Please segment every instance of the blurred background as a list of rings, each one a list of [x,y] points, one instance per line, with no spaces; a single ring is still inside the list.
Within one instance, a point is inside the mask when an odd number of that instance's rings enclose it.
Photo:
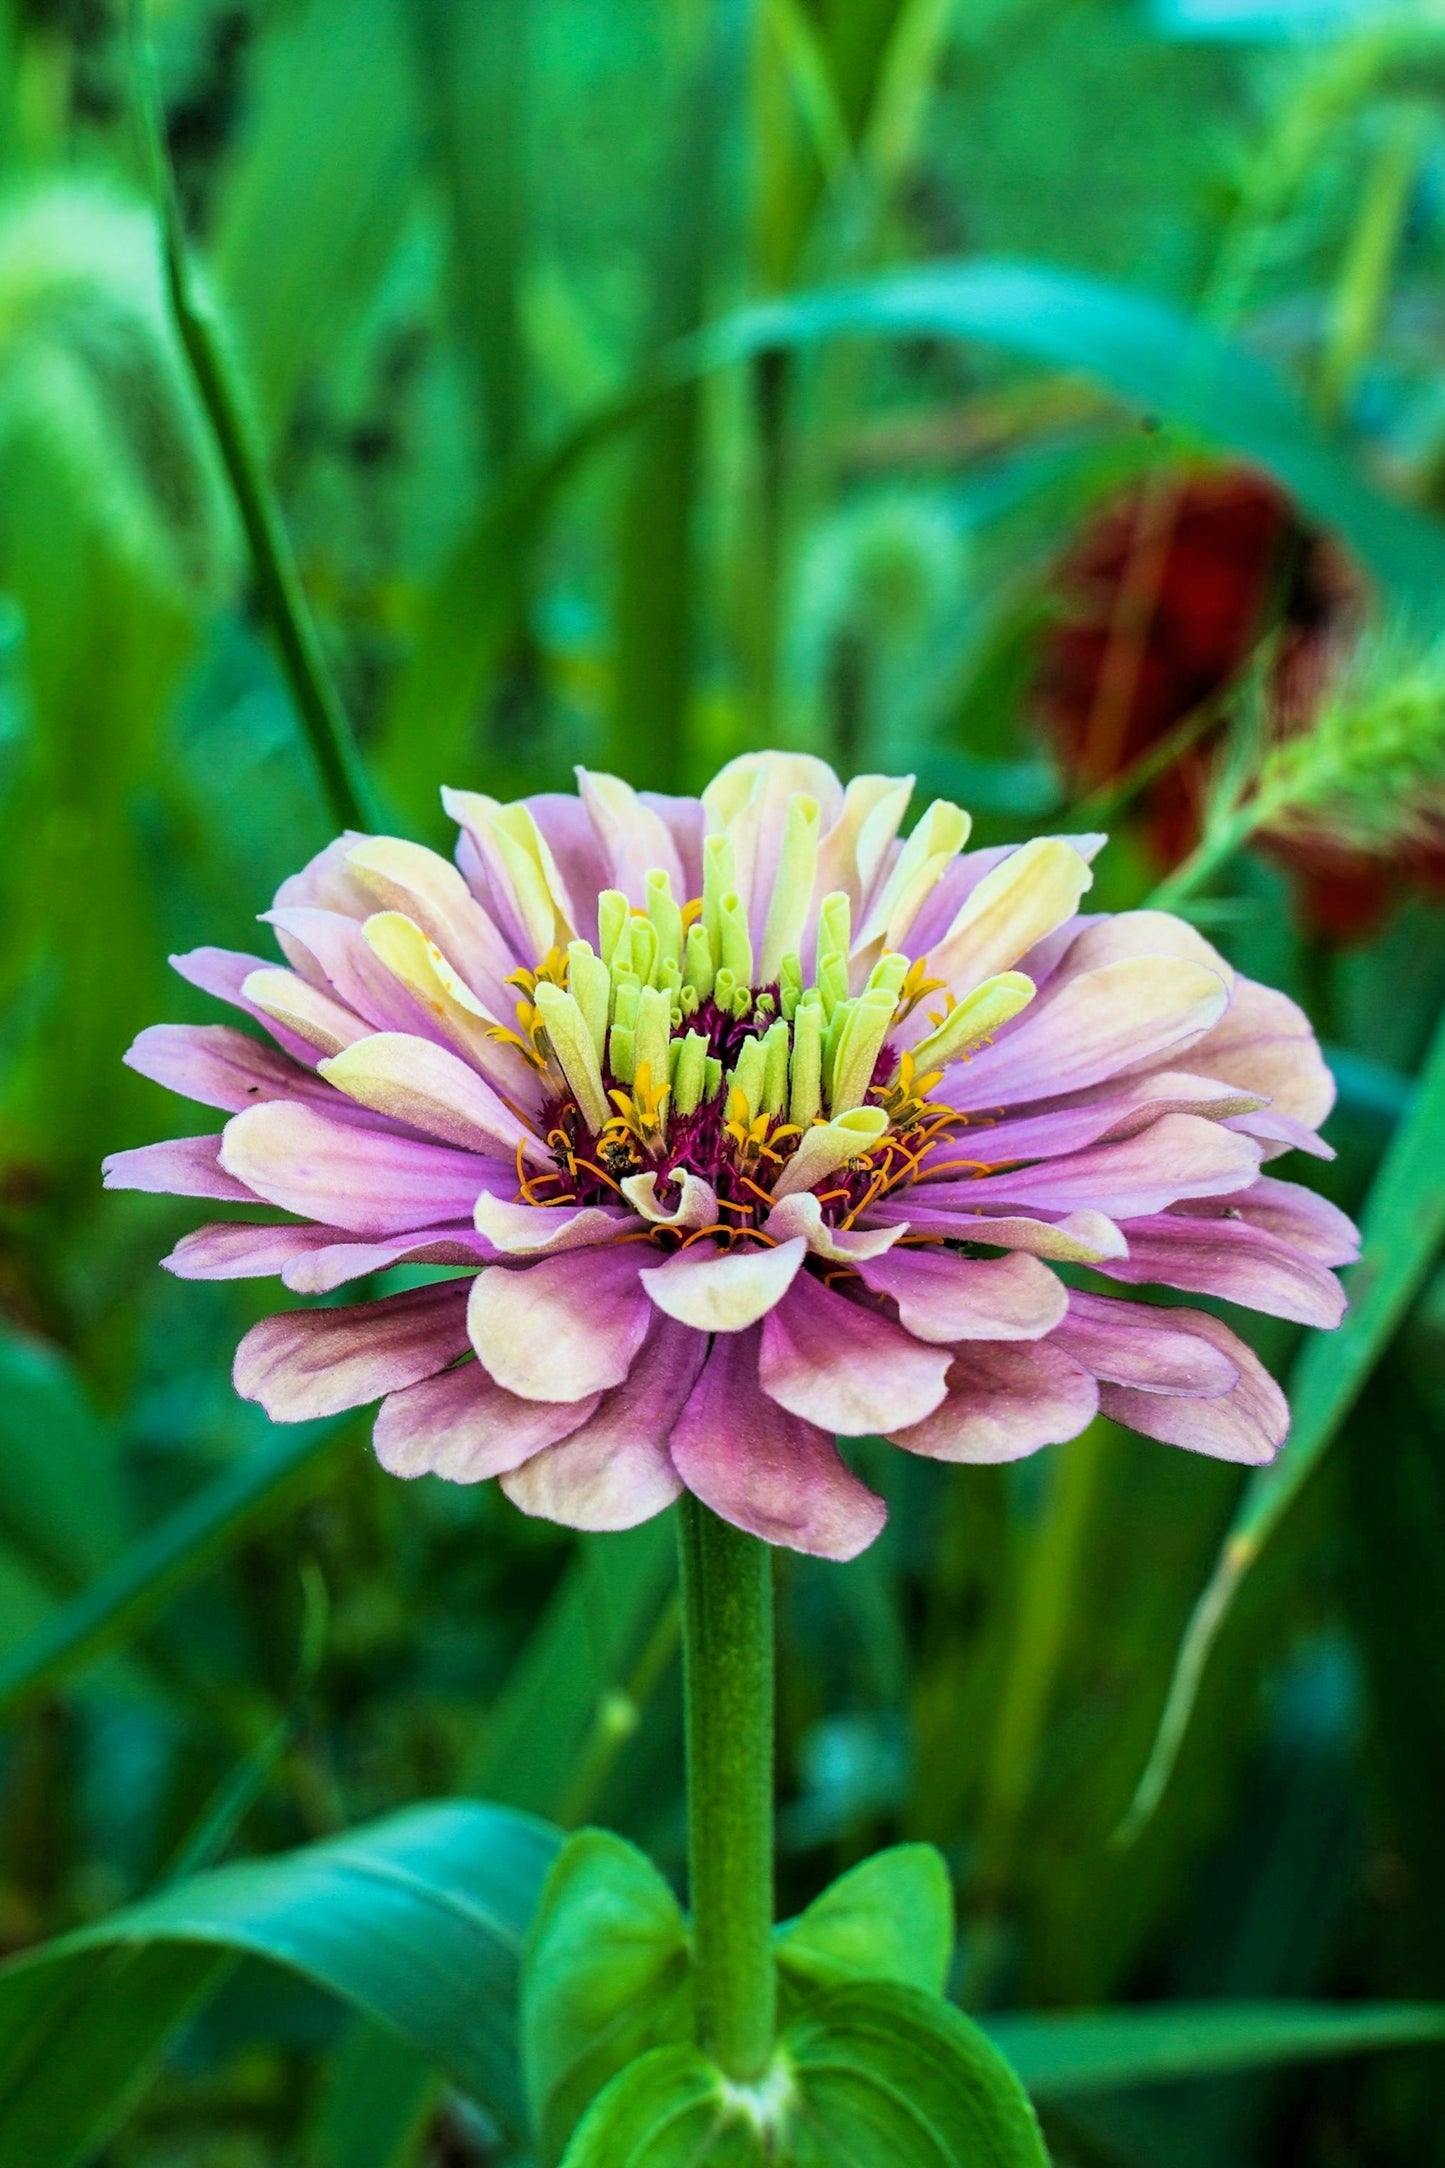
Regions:
[[[893,1513],[885,1539],[847,1568],[781,1558],[782,1880],[789,1909],[879,1842],[916,1835],[943,1847],[960,1891],[959,1996],[980,2012],[1224,1996],[1445,1997],[1445,1277],[1433,1277],[1445,1154],[1419,1126],[1445,980],[1445,15],[1305,0],[297,0],[152,0],[153,77],[193,296],[232,380],[383,825],[448,848],[436,788],[559,789],[579,759],[659,789],[694,789],[739,750],[799,745],[967,803],[984,844],[1079,824],[1112,830],[1095,898],[1129,908],[1164,887],[1237,962],[1307,1005],[1341,1079],[1332,1163],[1288,1168],[1354,1210],[1409,1122],[1415,1172],[1393,1204],[1409,1273],[1361,1358],[1363,1390],[1227,1608],[1170,1781],[1128,1846],[1114,1841],[1150,1751],[1183,1632],[1240,1505],[1240,1473],[1099,1426],[1019,1468],[950,1471],[864,1448]],[[285,1849],[415,1799],[462,1791],[624,1830],[677,1873],[684,1839],[671,1528],[579,1542],[481,1492],[381,1477],[361,1419],[278,1431],[229,1391],[230,1351],[273,1287],[177,1284],[155,1262],[206,1207],[99,1191],[102,1154],[207,1123],[120,1064],[143,1024],[217,1015],[164,961],[199,941],[253,948],[274,886],[340,827],[275,645],[275,587],[255,566],[167,296],[132,32],[122,0],[6,0],[0,91],[0,1947],[17,1951],[154,1887],[178,1862]],[[117,2168],[476,2168],[496,2157],[472,2112],[328,2003],[241,1968],[190,2026],[103,2156]],[[1419,2052],[1055,2103],[1046,2118],[1057,2160],[1084,2168],[1317,2168],[1445,2162],[1440,2060]],[[1263,1355],[1287,1374],[1299,1328],[1247,1319]]]

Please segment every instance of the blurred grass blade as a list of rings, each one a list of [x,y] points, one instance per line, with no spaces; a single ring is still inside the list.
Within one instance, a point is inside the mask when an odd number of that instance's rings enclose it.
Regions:
[[[1445,2042],[1445,2004],[1343,2005],[1282,2002],[1208,2002],[1124,2010],[988,2018],[983,2025],[1035,2099],[1049,2100],[1393,2048]]]
[[[558,1840],[545,1823],[476,1802],[423,1805],[297,1853],[224,1867],[176,1884],[110,1918],[16,1959],[0,1970],[0,2168],[67,2168],[88,2158],[136,2097],[177,2028],[217,1984],[228,1959],[242,1954],[275,1964],[330,1993],[405,2038],[516,2133],[524,2122],[514,2036],[517,1967],[523,1937]]]
[[[227,1468],[116,1560],[80,1594],[59,1609],[42,1629],[0,1658],[0,1714],[7,1714],[52,1687],[55,1681],[138,1630],[168,1600],[253,1531],[289,1509],[323,1479],[327,1464],[346,1436],[346,1425],[302,1426],[282,1434],[276,1444]]]
[[[702,408],[698,383],[685,379],[640,427],[622,508],[618,551],[611,731],[606,765],[636,783],[667,792],[681,791],[687,780],[688,702],[693,686]],[[744,18],[741,0],[710,0],[697,30],[673,120],[674,135],[656,210],[652,260],[655,267],[647,348],[654,354],[696,330],[704,318],[710,269],[719,256],[719,180],[726,125],[739,99]]]
[[[1164,303],[1094,280],[1032,264],[988,260],[967,264],[937,264],[744,309],[703,333],[689,359],[694,368],[715,368],[773,347],[810,347],[838,337],[890,338],[951,337],[993,345],[1048,365],[1091,375],[1141,409],[1257,463],[1274,474],[1312,515],[1347,540],[1403,607],[1435,615],[1445,570],[1445,533],[1435,522],[1378,494],[1315,426],[1301,402],[1267,364],[1233,341],[1201,329]]]
[[[1252,1476],[1213,1573],[1188,1624],[1150,1758],[1117,1838],[1129,1843],[1141,1832],[1163,1795],[1190,1724],[1204,1673],[1240,1588],[1353,1407],[1445,1240],[1445,1168],[1440,1141],[1445,1132],[1445,1023],[1442,1019],[1421,1073],[1414,1099],[1393,1135],[1362,1214],[1363,1254],[1346,1278],[1350,1305],[1337,1332],[1310,1336],[1291,1377],[1292,1431],[1279,1461]]]
[[[273,451],[288,444],[303,400],[370,309],[412,209],[420,149],[412,92],[413,74],[397,0],[310,0],[276,11],[268,23],[249,90],[245,133],[219,209],[214,248],[215,277],[238,331],[264,442]]]
[[[257,589],[300,720],[312,750],[333,816],[343,827],[367,829],[379,824],[350,726],[326,662],[238,376],[210,300],[202,292],[192,271],[172,172],[157,109],[154,81],[144,30],[144,0],[132,0],[131,64],[162,234],[167,288],[178,335],[213,434],[248,544]]]
[[[534,548],[557,495],[590,456],[647,415],[658,401],[695,378],[772,350],[810,347],[843,337],[907,340],[932,336],[994,346],[1035,362],[1090,376],[1149,416],[1162,418],[1273,473],[1314,517],[1336,531],[1378,576],[1402,610],[1422,615],[1432,628],[1445,578],[1445,532],[1434,519],[1380,495],[1318,427],[1289,387],[1246,348],[1202,330],[1169,306],[1099,281],[1024,263],[985,260],[967,264],[944,263],[743,309],[662,356],[653,369],[587,415],[505,482],[449,557],[428,600],[415,646],[400,677],[387,732],[392,744],[422,732],[442,755],[459,746],[504,620],[496,599],[520,557]]]
[[[632,1530],[581,1540],[576,1561],[544,1613],[463,1771],[463,1788],[554,1818],[564,1817],[578,1767],[594,1759],[600,1733],[613,1732],[620,1744],[630,1717],[623,1709],[629,1676],[645,1653],[674,1589],[675,1543],[671,1515],[660,1515]],[[583,1818],[593,1804],[586,1800],[569,1820]]]
[[[431,2065],[409,2041],[377,2023],[359,2020],[349,2027],[329,2062],[318,2100],[299,2154],[298,2168],[416,2168],[423,2133],[435,2106],[441,2083]]]
[[[91,1408],[68,1358],[44,1343],[0,1328],[0,1533],[40,1576],[69,1592],[78,1582],[103,1570],[127,1541],[131,1524],[122,1479],[122,1445],[117,1431]]]

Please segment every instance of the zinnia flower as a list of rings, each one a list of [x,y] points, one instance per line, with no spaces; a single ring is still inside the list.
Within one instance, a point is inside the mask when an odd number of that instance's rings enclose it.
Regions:
[[[400,1263],[464,1268],[384,1299],[267,1317],[240,1343],[234,1382],[278,1421],[312,1418],[381,1398],[375,1449],[392,1473],[500,1482],[521,1509],[585,1529],[631,1526],[690,1490],[723,1517],[777,1544],[848,1558],[879,1533],[885,1507],[840,1458],[834,1438],[880,1433],[905,1450],[947,1462],[1007,1462],[1078,1434],[1098,1410],[1152,1437],[1236,1462],[1269,1461],[1288,1428],[1285,1400],[1249,1348],[1214,1314],[1069,1286],[1055,1266],[1089,1266],[1102,1285],[1158,1283],[1328,1327],[1343,1309],[1332,1267],[1356,1255],[1353,1228],[1319,1196],[1260,1171],[1291,1146],[1329,1157],[1316,1133],[1333,1091],[1306,1019],[1286,997],[1242,978],[1188,925],[1158,912],[1081,916],[1098,836],[967,853],[968,815],[936,801],[901,841],[910,782],[865,775],[844,788],[821,760],[767,753],[731,763],[696,801],[639,794],[614,777],[582,773],[579,792],[503,804],[473,793],[444,794],[461,831],[457,866],[409,841],[347,834],[281,888],[269,917],[287,965],[206,948],[176,960],[182,975],[256,1019],[267,1040],[223,1025],[143,1031],[127,1059],[144,1074],[231,1116],[221,1133],[115,1155],[108,1184],[282,1208],[291,1221],[203,1226],[165,1260],[182,1277],[279,1276],[292,1291],[318,1295]]]

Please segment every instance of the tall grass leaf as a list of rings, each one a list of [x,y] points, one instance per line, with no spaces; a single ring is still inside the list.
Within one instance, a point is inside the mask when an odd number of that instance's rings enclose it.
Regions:
[[[190,1585],[245,1537],[288,1510],[324,1480],[328,1464],[346,1437],[345,1425],[303,1425],[281,1434],[276,1444],[227,1468],[117,1558],[71,1601],[61,1606],[40,1630],[0,1657],[0,1714],[28,1702],[85,1662],[136,1632],[181,1589]]]
[[[606,765],[640,785],[677,792],[687,780],[688,704],[695,672],[699,487],[701,476],[701,396],[695,382],[685,380],[667,395],[639,430],[623,500],[618,547],[611,724]],[[698,328],[705,316],[710,271],[721,249],[719,177],[727,123],[738,102],[744,14],[740,0],[711,0],[697,35],[673,118],[673,141],[656,210],[649,348],[654,354]]]
[[[1258,1561],[1361,1394],[1445,1240],[1445,1174],[1439,1141],[1445,1130],[1445,1027],[1442,1020],[1422,1069],[1413,1103],[1392,1138],[1362,1214],[1363,1254],[1347,1277],[1349,1307],[1338,1331],[1310,1338],[1289,1381],[1293,1416],[1291,1436],[1279,1460],[1252,1476],[1209,1582],[1196,1605],[1182,1642],[1154,1745],[1118,1837],[1131,1841],[1152,1815],[1167,1785],[1192,1717],[1204,1671],[1228,1621],[1240,1584]]]
[[[558,1840],[544,1823],[477,1802],[420,1806],[296,1853],[223,1867],[174,1885],[110,1918],[13,1960],[0,1971],[0,2168],[69,2168],[89,2158],[135,2098],[180,2025],[219,1983],[229,1958],[260,1958],[304,1979],[400,2035],[516,2132],[524,2122],[513,2025],[521,1944]]]
[[[1279,2001],[1199,2003],[1128,2009],[989,2017],[984,2027],[1036,2099],[1047,2100],[1389,2049],[1445,2042],[1445,2004],[1351,2005]]]
[[[132,1525],[124,1481],[122,1441],[115,1427],[93,1409],[67,1356],[44,1343],[0,1327],[0,1531],[44,1576],[67,1588],[104,1569],[124,1545]]]
[[[410,206],[419,153],[409,57],[395,0],[309,0],[284,12],[266,39],[237,162],[226,178],[215,243],[213,272],[235,319],[248,377],[255,387],[263,436],[273,447],[284,442],[309,379],[358,324],[399,239]]]

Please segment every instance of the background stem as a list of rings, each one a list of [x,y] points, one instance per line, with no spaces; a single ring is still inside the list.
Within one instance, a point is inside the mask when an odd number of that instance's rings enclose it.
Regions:
[[[770,1551],[764,1543],[726,1523],[686,1493],[679,1508],[687,1743],[690,1885],[696,1948],[698,2039],[728,2075],[742,2082],[760,2077],[770,2060],[774,2041],[775,1989],[771,1947],[773,1916],[773,1607]]]

